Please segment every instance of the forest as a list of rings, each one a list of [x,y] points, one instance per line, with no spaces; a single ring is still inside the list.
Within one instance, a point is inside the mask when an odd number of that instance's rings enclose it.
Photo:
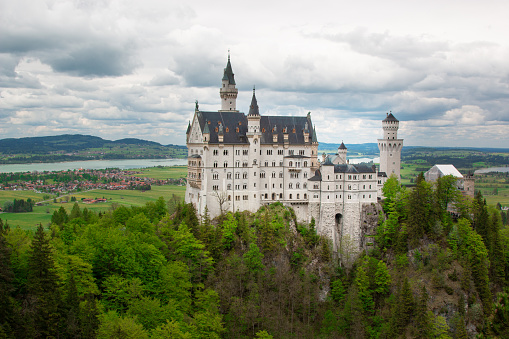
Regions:
[[[465,198],[454,187],[454,179],[445,176],[435,184],[426,183],[420,175],[413,190],[405,188],[394,178],[389,179],[383,189],[385,198],[374,241],[360,252],[355,251],[350,239],[344,237],[340,256],[332,250],[330,241],[317,233],[313,219],[310,224],[299,224],[292,209],[277,203],[262,207],[255,213],[241,212],[224,214],[212,221],[207,213],[199,220],[193,206],[174,199],[160,199],[140,207],[115,206],[111,210],[97,214],[75,204],[69,214],[62,206],[46,230],[41,224],[35,232],[12,228],[0,221],[0,338],[364,338],[507,338],[509,334],[509,229],[502,224],[500,211],[487,206],[480,192],[474,199]]]

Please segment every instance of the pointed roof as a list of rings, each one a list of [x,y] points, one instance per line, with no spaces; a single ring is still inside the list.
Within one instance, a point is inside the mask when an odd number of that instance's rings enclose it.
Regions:
[[[313,128],[312,142],[318,142],[316,134],[316,128],[314,125]]]
[[[347,147],[344,145],[343,140],[342,142],[338,149],[345,150],[347,150]]]
[[[388,113],[386,118],[382,121],[384,122],[388,122],[391,121],[395,122],[399,122],[399,120],[397,120],[393,115],[391,111],[390,113]]]
[[[210,131],[208,126],[208,122],[205,122],[205,125],[203,130],[203,134],[210,134]]]
[[[234,85],[236,84],[234,78],[234,73],[233,73],[230,61],[230,55],[228,55],[228,60],[226,68],[224,68],[224,75],[222,80],[227,80],[229,84]]]
[[[186,134],[189,134],[191,127],[190,122],[189,120],[187,129]]]
[[[327,156],[325,160],[322,164],[323,165],[325,165],[334,166],[334,165],[331,160],[329,156]]]
[[[253,94],[251,103],[249,111],[248,116],[260,116],[259,112],[259,108],[257,102],[257,100],[255,94],[255,90],[253,87]]]

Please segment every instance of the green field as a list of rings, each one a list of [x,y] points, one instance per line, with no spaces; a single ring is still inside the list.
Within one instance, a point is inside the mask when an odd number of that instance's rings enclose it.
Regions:
[[[174,166],[172,167],[154,167],[141,169],[137,170],[143,172],[140,174],[133,175],[139,177],[144,177],[156,179],[172,179],[185,178],[187,175],[187,166]]]
[[[24,229],[34,229],[40,223],[46,225],[50,223],[53,212],[63,206],[70,212],[74,203],[69,201],[71,196],[76,197],[81,209],[86,208],[94,211],[98,213],[111,209],[113,203],[129,206],[141,206],[148,202],[157,200],[161,195],[167,202],[174,194],[183,200],[185,192],[185,186],[166,185],[164,186],[152,186],[152,189],[144,192],[137,190],[93,190],[85,192],[78,192],[67,196],[57,197],[51,194],[51,199],[56,198],[58,202],[54,203],[52,199],[45,206],[34,206],[33,212],[27,213],[1,213],[0,217],[3,221],[7,221],[12,228],[18,226]],[[187,176],[187,166],[173,167],[157,167],[141,169],[142,173],[136,176],[158,179],[179,178]],[[3,206],[5,202],[17,199],[26,199],[30,198],[37,202],[43,200],[43,196],[49,194],[42,194],[31,191],[0,191],[0,206]],[[87,204],[81,203],[81,198],[107,198],[107,203]],[[70,202],[65,203],[66,199]]]
[[[30,198],[35,201],[41,201],[45,195],[48,195],[52,197],[54,196],[46,193],[36,193],[33,191],[4,191],[0,190],[0,207],[2,207],[3,209],[4,204],[9,201],[13,201],[15,199],[22,199],[26,200]]]
[[[151,190],[143,192],[136,190],[123,190],[119,191],[105,190],[95,190],[73,194],[77,199],[81,209],[85,208],[95,211],[96,213],[110,210],[113,203],[129,206],[141,206],[150,201],[155,201],[162,196],[167,202],[174,194],[183,200],[185,192],[185,186],[180,186],[166,185],[164,186],[153,186]],[[18,226],[23,229],[29,229],[34,230],[39,223],[46,225],[50,223],[53,212],[63,206],[69,213],[75,202],[61,203],[60,202],[54,203],[52,202],[44,206],[34,206],[33,212],[27,213],[1,213],[0,217],[4,222],[7,221],[10,226],[14,227]],[[109,201],[105,203],[89,204],[81,203],[81,198],[105,198]],[[31,191],[16,191],[16,198],[25,199],[32,197],[35,193]],[[12,194],[12,191],[0,191],[0,199],[4,201],[9,199],[4,199],[4,193]],[[60,200],[64,198],[56,198]],[[24,197],[22,193],[26,194]]]

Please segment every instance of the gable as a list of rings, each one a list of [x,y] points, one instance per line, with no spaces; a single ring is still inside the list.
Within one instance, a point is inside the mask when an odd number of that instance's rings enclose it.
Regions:
[[[196,114],[195,114],[189,135],[188,140],[189,143],[201,143],[203,140],[202,132],[199,123],[198,119],[196,119]]]

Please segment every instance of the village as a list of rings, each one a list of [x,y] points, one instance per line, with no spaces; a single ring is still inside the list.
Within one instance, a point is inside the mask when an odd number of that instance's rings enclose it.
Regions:
[[[0,173],[0,190],[6,190],[18,191],[29,190],[39,193],[53,194],[59,196],[75,192],[86,191],[94,189],[117,190],[149,190],[151,186],[172,185],[185,185],[185,178],[171,179],[159,179],[137,176],[144,172],[133,170],[107,169],[101,170],[77,169],[75,170],[44,172],[20,173]]]

